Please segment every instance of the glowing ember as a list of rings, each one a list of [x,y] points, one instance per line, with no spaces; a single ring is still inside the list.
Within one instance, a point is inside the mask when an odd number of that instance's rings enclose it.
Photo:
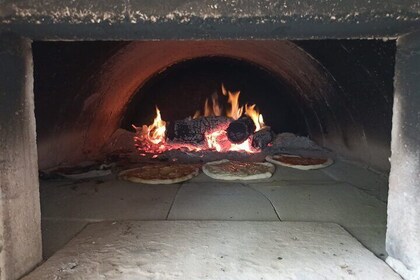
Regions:
[[[217,130],[212,132],[208,132],[205,134],[207,145],[209,149],[214,149],[219,152],[224,152],[229,151],[231,147],[231,143],[228,139],[226,133],[226,131],[222,130]]]
[[[238,151],[250,153],[255,153],[259,151],[252,147],[252,142],[251,138],[249,138],[241,144],[237,144],[231,143],[228,139],[226,130],[217,130],[205,134],[208,148],[210,149],[214,149],[219,152]]]
[[[167,142],[166,127],[166,122],[162,120],[160,110],[156,106],[156,116],[150,126],[144,125],[140,127],[133,126],[136,130],[135,142],[138,149],[142,154],[147,153],[152,153],[154,158],[158,154],[168,150],[181,149],[185,149],[189,151],[211,150],[215,150],[219,152],[237,151],[249,153],[259,152],[252,145],[252,135],[241,144],[234,144],[228,140],[226,129],[230,122],[229,119],[224,126],[204,133],[205,139],[205,143],[199,144],[193,144],[174,142]],[[239,100],[240,92],[229,92],[222,83],[222,94],[228,98],[227,103],[231,104],[226,110],[225,115],[232,120],[237,120],[244,114],[244,106],[240,106]],[[223,116],[223,106],[219,104],[217,93],[214,93],[210,99],[206,99],[204,106],[203,111],[205,117],[216,116]],[[245,114],[251,118],[255,124],[257,132],[265,126],[262,115],[259,112],[255,104],[251,105],[245,104]],[[195,119],[199,118],[201,114],[200,111],[197,111],[192,118]]]

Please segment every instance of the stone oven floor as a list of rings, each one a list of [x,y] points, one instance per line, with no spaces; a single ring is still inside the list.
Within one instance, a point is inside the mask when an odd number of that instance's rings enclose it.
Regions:
[[[56,181],[41,181],[42,224],[44,253],[46,259],[61,248],[82,230],[82,236],[72,242],[76,244],[95,228],[111,225],[116,221],[132,221],[136,228],[144,225],[134,221],[186,220],[195,221],[270,221],[295,222],[326,222],[340,225],[372,252],[381,258],[385,259],[386,204],[380,198],[386,197],[386,192],[382,191],[387,184],[387,177],[342,161],[338,161],[333,165],[325,169],[312,171],[302,171],[278,166],[273,178],[256,181],[228,183],[214,180],[202,174],[188,182],[172,185],[143,185],[118,180],[111,176],[99,179],[80,182],[74,182],[66,180]],[[263,225],[272,231],[285,230],[281,224],[293,224],[292,223],[231,223],[203,223],[204,226],[211,225],[223,228],[231,228],[238,233],[242,226],[254,228],[255,225]],[[331,229],[332,236],[339,235],[346,239],[350,239],[339,226],[314,223],[313,225],[327,231]],[[170,227],[177,225],[173,223],[143,223],[160,227],[166,224]],[[111,223],[90,224],[105,221]],[[297,226],[305,226],[301,223],[296,223]]]
[[[402,279],[381,260],[377,258],[342,228],[336,224],[327,223],[239,221],[123,221],[94,223],[86,227],[79,235],[47,261],[24,279],[29,280],[56,279],[240,279]]]

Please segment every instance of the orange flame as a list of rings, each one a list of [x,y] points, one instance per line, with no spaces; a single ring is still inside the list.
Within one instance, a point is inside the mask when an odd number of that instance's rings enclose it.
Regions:
[[[199,117],[201,116],[199,115],[201,115],[199,110],[197,110],[192,118],[195,119]]]
[[[216,116],[221,116],[222,114],[222,109],[218,102],[218,97],[217,93],[214,93],[212,96],[212,102],[213,108],[212,106],[213,112],[213,114]]]
[[[258,152],[252,145],[252,141],[251,137],[242,143],[238,144],[231,143],[227,136],[226,127],[221,127],[212,131],[205,132],[205,146],[195,145],[184,143],[174,143],[166,142],[166,122],[162,120],[160,111],[156,106],[156,116],[150,126],[144,125],[140,128],[133,125],[137,132],[135,138],[136,146],[141,152],[156,153],[161,153],[167,150],[178,149],[186,149],[190,151],[199,151],[203,149],[213,149],[219,152],[236,151],[251,153]],[[230,108],[226,110],[226,116],[236,120],[240,118],[244,112],[244,106],[239,107],[239,101],[240,91],[234,92],[227,91],[222,83],[222,94],[228,97],[228,101]],[[218,96],[215,92],[210,99],[207,98],[204,105],[204,116],[219,116],[223,115],[223,110],[218,101]],[[255,124],[257,131],[265,127],[263,117],[259,112],[255,104],[251,105],[245,104],[245,114],[249,116]],[[193,118],[197,118],[201,115],[200,111],[196,111]]]
[[[209,103],[209,102],[208,98],[206,98],[204,106],[204,115],[205,117],[212,116],[213,112],[212,110],[212,106]]]
[[[230,110],[227,110],[226,114],[227,116],[232,118],[235,120],[239,119],[242,115],[243,111],[243,106],[241,107],[239,107],[239,99],[240,91],[234,92],[233,93],[228,91],[228,103],[232,105],[231,106]]]
[[[211,105],[208,98],[205,100],[204,109],[204,115],[205,117],[210,116],[221,116],[222,114],[222,109],[220,105],[219,105],[217,93],[214,93],[211,98]],[[200,112],[198,111],[196,111],[193,118],[197,118],[200,116]]]
[[[256,108],[256,104],[250,105],[246,104],[245,107],[245,114],[249,116],[253,121],[256,127],[256,130],[254,131],[258,131],[265,127],[262,114],[259,114],[259,110]]]
[[[166,122],[162,120],[160,112],[160,111],[157,106],[156,109],[156,116],[154,119],[153,124],[149,125],[147,128],[147,136],[148,140],[154,144],[164,143],[165,142]]]

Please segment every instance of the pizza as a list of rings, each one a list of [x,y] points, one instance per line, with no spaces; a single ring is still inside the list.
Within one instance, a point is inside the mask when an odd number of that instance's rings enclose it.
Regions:
[[[267,161],[275,164],[294,168],[302,170],[320,169],[328,166],[332,164],[333,160],[329,158],[307,157],[300,156],[296,155],[282,154],[276,155],[270,155],[266,157]]]
[[[122,179],[125,180],[137,183],[152,184],[173,184],[189,180],[199,174],[199,166],[195,164],[180,164],[168,163],[166,164],[157,164],[145,165],[140,167],[127,170],[120,172],[118,176]]]
[[[275,166],[273,164],[266,162],[262,163],[256,162],[246,162],[232,161],[225,159],[219,161],[209,162],[203,165],[202,169],[205,174],[210,177],[215,179],[226,180],[251,180],[269,178],[271,177],[275,170]]]

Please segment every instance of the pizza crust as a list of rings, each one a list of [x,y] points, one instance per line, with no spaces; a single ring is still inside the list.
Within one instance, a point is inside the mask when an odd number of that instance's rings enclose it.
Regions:
[[[202,167],[203,172],[208,176],[215,179],[224,180],[252,180],[270,178],[273,174],[275,170],[275,166],[273,164],[266,162],[262,163],[252,162],[244,162],[232,161],[226,159],[207,163]]]
[[[189,164],[155,164],[153,165],[148,165],[144,166],[123,171],[119,173],[118,177],[124,180],[136,183],[153,184],[173,184],[183,182],[188,180],[198,175],[199,173],[199,168],[197,165]]]
[[[327,167],[333,164],[333,160],[330,158],[318,158],[304,157],[296,155],[282,154],[284,155],[268,155],[265,159],[269,162],[279,165],[293,168],[301,170],[311,170],[323,168]],[[300,161],[301,159],[304,163],[306,161],[304,160],[312,161],[310,160],[319,161],[323,161],[325,162],[313,164],[309,163],[305,164],[296,163]],[[287,162],[287,158],[291,159],[291,162]],[[297,159],[299,160],[295,163],[293,159]],[[275,158],[277,157],[283,157],[286,159]]]

